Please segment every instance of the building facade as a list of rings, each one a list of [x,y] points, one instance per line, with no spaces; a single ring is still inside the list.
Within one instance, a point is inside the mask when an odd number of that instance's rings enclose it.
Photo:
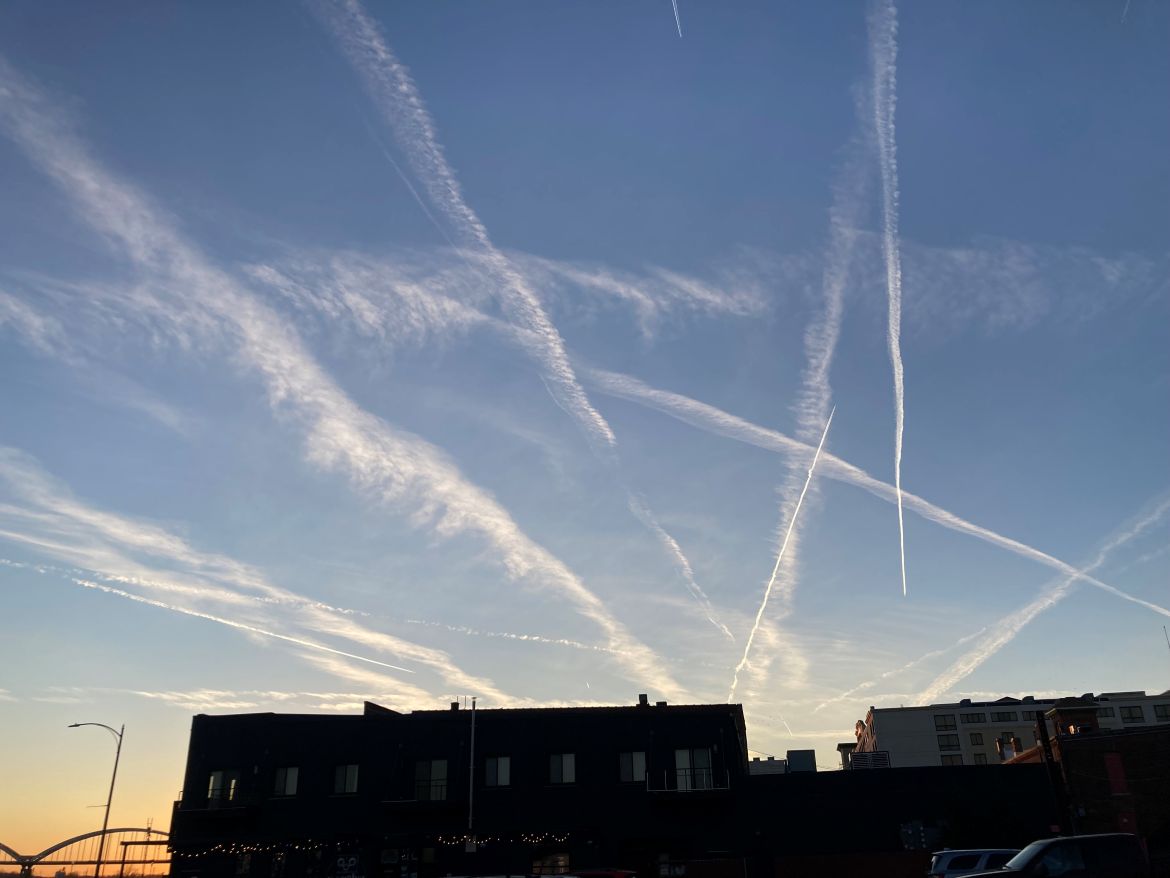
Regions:
[[[1051,711],[1057,700],[1027,696],[1019,699],[1007,697],[992,701],[963,701],[918,707],[870,708],[865,719],[858,721],[855,731],[856,743],[853,754],[886,752],[893,767],[1000,764],[1037,744],[1036,713]],[[1097,725],[1103,729],[1125,729],[1146,727],[1170,722],[1170,691],[1148,696],[1144,691],[1085,694],[1080,698],[1095,701]]]
[[[194,718],[183,792],[174,809],[171,832],[175,876],[370,878],[421,878],[452,874],[537,874],[632,864],[644,870],[684,862],[715,861],[739,845],[733,798],[747,780],[748,758],[742,709],[739,705],[651,706],[643,700],[637,707],[522,709],[419,711],[402,714],[368,703],[362,716],[260,714]]]

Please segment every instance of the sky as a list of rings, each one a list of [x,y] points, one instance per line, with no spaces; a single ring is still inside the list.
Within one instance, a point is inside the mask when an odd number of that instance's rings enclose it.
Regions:
[[[356,713],[365,699],[404,711],[475,697],[480,707],[634,704],[639,693],[674,703],[743,703],[753,756],[811,747],[826,770],[868,707],[1011,695],[1170,689],[1170,344],[1170,4],[1151,2],[702,3],[667,0],[394,4],[323,0],[299,5],[10,3],[0,8],[0,671],[1,775],[0,841],[26,853],[99,826],[115,741],[88,721],[126,728],[111,825],[165,827],[180,786],[192,714],[266,711]]]

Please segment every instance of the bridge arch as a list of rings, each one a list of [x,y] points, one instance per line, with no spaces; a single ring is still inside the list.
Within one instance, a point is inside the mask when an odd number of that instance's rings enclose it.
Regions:
[[[21,854],[6,844],[0,842],[0,853],[7,854],[10,860],[0,857],[0,868],[6,865],[18,865],[22,876],[31,876],[35,867],[98,866],[97,853],[98,842],[104,834],[106,840],[105,851],[101,861],[102,875],[108,878],[114,869],[119,876],[124,876],[126,868],[169,863],[169,856],[165,850],[158,856],[158,849],[169,845],[169,833],[147,827],[117,827],[83,833],[54,844],[35,854]]]

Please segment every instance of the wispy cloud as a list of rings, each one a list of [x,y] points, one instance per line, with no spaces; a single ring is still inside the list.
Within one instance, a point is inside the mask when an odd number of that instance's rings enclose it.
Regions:
[[[933,680],[915,699],[916,704],[929,704],[947,692],[1015,638],[1019,631],[1039,615],[1066,598],[1078,581],[1084,579],[1094,582],[1089,576],[1105,563],[1110,553],[1134,539],[1161,521],[1170,509],[1170,500],[1165,500],[1144,516],[1107,541],[1088,565],[1063,578],[1050,583],[1028,604],[991,625],[990,632],[971,649]],[[1112,587],[1105,586],[1107,591],[1170,617],[1170,611],[1120,592]]]
[[[159,281],[152,291],[135,288],[135,305],[149,308],[158,320],[182,323],[184,332],[203,331],[220,342],[227,338],[245,364],[264,381],[272,407],[304,431],[307,460],[325,470],[343,473],[353,486],[383,502],[407,510],[412,522],[443,537],[466,533],[485,540],[510,578],[557,593],[602,630],[608,644],[618,650],[617,660],[632,679],[651,682],[658,690],[676,695],[682,691],[656,655],[611,614],[600,599],[556,557],[525,534],[502,506],[487,492],[469,482],[448,457],[421,437],[396,429],[356,405],[310,355],[290,325],[182,237],[171,219],[152,206],[148,198],[101,167],[52,109],[47,99],[0,59],[0,123],[32,161],[48,173],[95,229],[119,245],[138,271]]]
[[[439,143],[437,128],[408,70],[393,53],[381,31],[357,0],[342,0],[336,3],[318,2],[311,4],[359,76],[379,113],[386,122],[437,212],[446,219],[457,242],[476,251],[497,286],[505,311],[513,321],[530,332],[533,342],[530,352],[540,364],[553,396],[599,448],[611,447],[617,442],[608,423],[593,407],[573,372],[562,340],[525,277],[493,243],[485,226],[463,197],[462,189]]]
[[[641,404],[705,431],[786,455],[807,455],[814,450],[812,446],[777,431],[765,428],[719,409],[680,394],[652,387],[630,376],[598,369],[582,371],[590,385],[600,392]],[[1136,598],[1038,549],[971,522],[909,492],[903,492],[903,501],[908,509],[935,523],[954,531],[964,533],[1056,570],[1066,576],[1074,575],[1089,584],[1160,613],[1168,612],[1159,605]],[[819,471],[826,477],[856,486],[888,502],[897,503],[895,487],[875,478],[865,471],[830,453],[824,453]]]
[[[903,368],[900,344],[902,297],[902,274],[898,227],[899,195],[895,129],[897,33],[897,13],[893,0],[881,0],[870,18],[873,108],[882,185],[882,200],[883,249],[886,267],[888,302],[888,345],[893,375],[895,410],[895,444],[894,465],[899,531],[899,541],[903,595],[907,593],[905,554],[905,541],[901,475],[904,423],[904,393]]]

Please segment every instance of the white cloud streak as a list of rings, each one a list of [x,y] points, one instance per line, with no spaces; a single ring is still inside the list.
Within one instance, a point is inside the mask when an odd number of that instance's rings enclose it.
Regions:
[[[1083,579],[1097,585],[1110,593],[1170,617],[1170,611],[1132,596],[1092,579],[1089,575],[1102,566],[1113,551],[1134,539],[1162,520],[1170,508],[1170,499],[1159,504],[1149,513],[1104,544],[1092,562],[1062,579],[1050,583],[1028,604],[991,625],[990,632],[973,648],[935,678],[915,699],[915,704],[922,705],[929,704],[950,690],[1015,638],[1019,631],[1040,614],[1066,598],[1078,581]]]
[[[439,143],[437,129],[407,68],[394,55],[381,31],[357,0],[341,0],[335,3],[322,1],[311,4],[359,76],[372,100],[429,196],[430,202],[450,224],[456,241],[477,251],[498,288],[505,311],[521,327],[530,331],[533,342],[529,352],[540,363],[554,397],[575,420],[598,449],[612,448],[617,442],[609,424],[592,406],[574,374],[561,337],[544,312],[539,299],[524,276],[492,242],[485,226],[463,197],[461,187]]]
[[[766,588],[752,628],[746,641],[743,655],[734,670],[728,697],[728,703],[733,701],[738,682],[739,674],[747,664],[749,660],[751,648],[783,561],[785,552],[799,514],[800,509],[811,481],[832,421],[833,411],[831,410],[822,435],[811,462],[804,485],[793,509],[785,537],[780,547],[772,573]]]
[[[898,227],[899,195],[895,129],[897,33],[897,13],[893,0],[881,0],[869,20],[871,44],[873,107],[882,186],[883,249],[886,268],[888,300],[888,345],[893,375],[895,410],[895,443],[894,466],[898,516],[901,571],[903,596],[907,594],[905,551],[905,539],[901,475],[904,423],[904,391],[903,368],[900,344],[902,292],[902,275]]]
[[[291,327],[182,237],[168,217],[152,206],[148,198],[101,167],[50,107],[49,100],[0,59],[0,125],[65,193],[94,228],[124,250],[136,268],[152,279],[159,296],[136,287],[135,304],[187,333],[200,332],[219,341],[231,341],[244,363],[262,379],[274,410],[284,413],[304,430],[307,460],[327,471],[342,472],[353,486],[388,504],[409,509],[410,521],[445,538],[464,533],[485,540],[510,578],[549,590],[567,600],[578,612],[598,625],[627,676],[677,698],[683,692],[655,653],[631,635],[593,592],[554,555],[527,536],[499,503],[485,491],[467,481],[446,454],[416,435],[401,431],[358,407],[315,361]]]
[[[591,369],[582,373],[593,388],[600,392],[646,406],[702,430],[784,455],[807,455],[813,451],[812,446],[779,432],[759,425],[683,395],[651,387],[630,376],[597,369]],[[1094,586],[1162,614],[1170,612],[1159,605],[1142,600],[1119,590],[1038,549],[975,524],[909,492],[903,492],[903,501],[908,509],[941,526],[976,538],[1056,570],[1066,576],[1073,575]],[[893,485],[878,480],[862,469],[826,451],[820,466],[821,475],[856,486],[887,502],[897,503],[897,494]]]
[[[556,404],[579,425],[596,453],[611,466],[615,464],[617,440],[608,422],[592,405],[573,370],[563,340],[542,306],[541,300],[525,276],[492,241],[484,224],[463,197],[461,186],[439,143],[437,128],[407,68],[395,56],[377,23],[368,15],[359,0],[318,1],[310,4],[360,77],[373,102],[429,196],[431,204],[450,224],[456,241],[473,249],[496,287],[505,313],[522,332],[520,338],[530,356],[540,365],[543,383]],[[647,505],[628,491],[631,509],[659,540],[693,592],[698,589],[691,567],[676,541],[665,532]],[[711,619],[716,626],[726,630],[717,620]],[[709,602],[703,607],[710,614]]]
[[[682,31],[677,0],[671,0],[679,38],[682,39],[683,36]]]

